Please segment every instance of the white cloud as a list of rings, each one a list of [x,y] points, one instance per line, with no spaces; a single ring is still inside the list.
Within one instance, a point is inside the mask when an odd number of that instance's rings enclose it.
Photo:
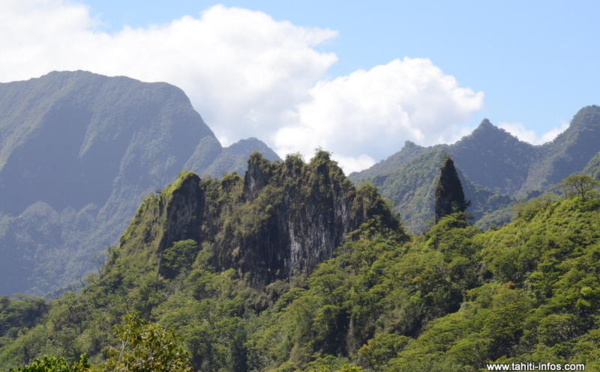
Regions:
[[[544,143],[552,141],[559,135],[565,131],[569,127],[569,123],[563,121],[559,126],[554,128],[547,132],[542,135],[539,144]]]
[[[538,144],[539,139],[538,139],[536,134],[533,130],[529,130],[524,127],[521,123],[509,122],[503,122],[499,124],[498,123],[498,127],[503,129],[517,138],[523,142],[527,142],[531,144]]]
[[[551,141],[555,139],[556,137],[567,129],[569,125],[567,122],[562,122],[560,126],[556,127],[545,133],[539,136],[532,130],[528,130],[520,123],[502,122],[497,126],[505,130],[522,141],[527,142],[534,145],[540,145]]]
[[[219,137],[234,140],[251,136],[263,137],[284,121],[290,107],[308,98],[308,91],[338,58],[334,54],[315,51],[314,47],[337,36],[337,32],[324,29],[299,27],[285,21],[275,21],[265,13],[217,5],[208,9],[197,18],[186,16],[167,24],[138,29],[126,28],[114,34],[109,34],[95,30],[96,22],[90,19],[88,7],[58,0],[12,0],[1,3],[0,45],[4,57],[0,60],[1,82],[39,76],[53,70],[70,70],[83,69],[109,75],[125,75],[145,81],[165,81],[181,87],[190,97],[194,105]]]
[[[281,154],[300,151],[309,158],[317,147],[329,150],[347,171],[359,170],[399,150],[406,139],[422,144],[448,142],[464,132],[463,123],[482,106],[483,93],[460,87],[455,78],[445,74],[429,60],[406,58],[330,80],[325,80],[327,71],[337,60],[336,54],[320,51],[315,48],[338,36],[334,30],[300,27],[286,21],[277,21],[265,13],[217,5],[206,10],[197,17],[186,16],[166,24],[137,28],[125,28],[112,34],[99,30],[99,21],[92,18],[87,6],[64,0],[3,0],[0,4],[0,46],[3,56],[0,60],[0,81],[13,81],[42,75],[53,70],[87,70],[108,75],[125,75],[145,81],[165,81],[181,87],[218,137],[228,143],[252,136],[265,140]]]
[[[316,145],[329,150],[339,157],[341,165],[349,165],[352,158],[356,164],[368,164],[357,160],[367,155],[372,159],[381,159],[399,150],[406,139],[422,144],[429,145],[455,139],[457,133],[463,133],[461,126],[473,113],[482,107],[483,93],[460,87],[454,77],[446,75],[428,59],[403,58],[384,65],[377,66],[368,71],[360,70],[349,75],[329,81],[321,81],[311,91],[311,100],[299,106],[296,123],[284,126],[275,134],[274,142],[280,151],[309,153]]]

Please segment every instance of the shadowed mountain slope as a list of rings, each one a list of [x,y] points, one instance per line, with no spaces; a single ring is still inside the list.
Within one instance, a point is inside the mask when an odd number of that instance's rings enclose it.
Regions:
[[[242,170],[248,155],[255,150],[263,151],[268,158],[278,160],[277,155],[261,142],[252,138],[224,149],[181,89],[165,83],[145,83],[124,77],[108,77],[81,71],[73,72],[55,72],[32,80],[0,84],[0,244],[0,273],[11,272],[11,276],[1,281],[0,294],[11,294],[18,291],[43,294],[73,282],[93,267],[92,257],[116,242],[119,233],[130,219],[143,196],[168,184],[181,170],[188,169],[199,173],[220,176],[228,172]]]
[[[467,210],[478,219],[491,212],[504,208],[517,200],[526,199],[549,190],[567,176],[584,171],[594,175],[595,163],[592,159],[600,149],[600,106],[589,106],[581,109],[574,117],[568,129],[551,142],[538,146],[523,142],[502,129],[494,126],[486,119],[469,135],[452,145],[439,145],[426,148],[407,142],[402,150],[370,168],[348,176],[355,182],[371,182],[380,188],[381,194],[393,201],[395,210],[400,214],[411,231],[422,231],[433,216],[433,187],[439,174],[443,152],[453,159],[459,172],[467,199],[471,200],[471,207]],[[502,217],[496,222],[503,223],[510,219],[510,213],[502,213]]]

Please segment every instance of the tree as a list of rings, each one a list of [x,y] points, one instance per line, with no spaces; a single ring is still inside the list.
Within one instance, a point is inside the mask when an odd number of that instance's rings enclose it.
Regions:
[[[58,358],[54,357],[45,356],[39,359],[35,359],[31,364],[17,369],[11,369],[10,372],[90,372],[94,371],[93,367],[89,363],[86,356],[82,355],[79,360],[72,363],[70,363],[63,357]]]
[[[435,221],[436,223],[443,217],[449,214],[460,212],[464,212],[470,203],[466,201],[460,180],[454,165],[454,162],[448,157],[440,169],[441,173],[436,187],[435,204]]]
[[[122,342],[119,349],[112,348],[109,352],[109,359],[103,366],[103,371],[120,372],[191,372],[192,370],[189,359],[189,354],[178,337],[172,331],[166,330],[158,325],[147,322],[135,314],[130,314],[125,316],[123,325],[115,327],[116,333]]]
[[[561,184],[563,192],[567,197],[571,197],[576,195],[581,196],[581,198],[585,200],[588,197],[593,194],[595,190],[600,184],[600,183],[589,176],[585,175],[573,175],[564,179]]]
[[[165,249],[162,253],[162,259],[159,270],[163,277],[170,279],[174,278],[181,273],[190,268],[199,250],[197,241],[191,240],[187,240],[174,242],[172,246]]]

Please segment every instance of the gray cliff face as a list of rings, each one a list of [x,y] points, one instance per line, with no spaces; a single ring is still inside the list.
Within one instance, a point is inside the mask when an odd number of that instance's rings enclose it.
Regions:
[[[174,243],[182,240],[191,239],[196,241],[200,241],[200,231],[197,227],[202,223],[203,212],[205,201],[205,196],[200,187],[200,177],[192,173],[188,173],[182,180],[181,184],[175,186],[171,192],[170,197],[165,206],[165,229],[159,243],[159,248],[161,251],[169,247]]]
[[[305,165],[295,158],[288,158],[282,165],[273,165],[258,157],[250,157],[244,183],[244,194],[245,200],[263,204],[258,208],[266,213],[265,223],[249,241],[250,243],[245,249],[248,258],[242,262],[252,262],[241,271],[255,271],[256,267],[263,267],[264,277],[259,280],[268,282],[278,279],[284,279],[299,273],[310,273],[319,263],[332,257],[334,250],[343,243],[345,236],[367,220],[379,214],[383,215],[386,223],[393,225],[398,223],[384,206],[383,198],[371,194],[372,200],[367,200],[368,189],[356,190],[335,163],[330,160],[327,153],[320,152],[309,164]]]
[[[316,177],[306,201],[296,210],[296,214],[288,223],[288,229],[291,240],[290,245],[290,261],[287,270],[304,272],[312,269],[319,263],[331,257],[334,249],[340,245],[345,235],[356,228],[365,221],[365,216],[360,213],[353,213],[353,205],[355,194],[341,183],[337,182],[330,174],[329,164],[323,163],[316,167]],[[284,199],[296,204],[292,199],[293,194]],[[294,189],[287,193],[295,193]],[[288,209],[294,205],[286,205]]]
[[[108,77],[82,71],[70,72],[55,72],[32,80],[0,84],[0,225],[7,227],[0,230],[0,273],[12,272],[10,280],[0,275],[0,295],[10,295],[17,292],[43,295],[75,282],[100,263],[94,257],[116,242],[144,196],[167,185],[183,170],[191,170],[201,174],[216,176],[242,169],[254,145],[258,151],[269,149],[261,142],[254,139],[224,149],[180,88],[164,83],[146,83],[124,77]],[[54,225],[54,229],[40,233],[38,226]],[[30,208],[42,202],[46,209]],[[44,222],[33,223],[32,214]],[[270,149],[269,157],[277,160],[277,156]]]
[[[385,226],[399,228],[398,223],[372,185],[356,190],[326,153],[320,153],[308,164],[293,156],[280,163],[271,163],[256,152],[250,157],[245,177],[228,176],[221,180],[207,179],[201,180],[193,173],[184,173],[159,196],[155,195],[147,199],[121,240],[121,252],[133,252],[143,247],[156,256],[154,260],[159,263],[161,252],[179,241],[193,239],[204,249],[210,250],[213,264],[220,269],[235,269],[238,274],[250,277],[259,286],[278,280],[286,280],[294,275],[311,272],[319,263],[332,257],[334,250],[342,244],[346,235],[371,218],[378,217]]]

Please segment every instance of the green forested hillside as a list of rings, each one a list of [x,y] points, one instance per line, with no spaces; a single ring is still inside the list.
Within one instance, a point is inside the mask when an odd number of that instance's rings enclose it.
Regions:
[[[76,362],[84,353],[97,368],[107,370],[124,361],[118,355],[136,358],[136,337],[148,335],[177,351],[174,337],[160,329],[174,330],[180,337],[191,367],[203,371],[362,371],[478,371],[490,362],[586,363],[586,370],[600,370],[600,266],[600,199],[575,195],[565,198],[543,196],[518,206],[513,223],[484,233],[470,224],[463,213],[447,215],[421,236],[407,235],[371,185],[356,190],[324,152],[307,164],[292,156],[282,163],[271,163],[256,155],[251,158],[247,177],[228,176],[220,180],[199,178],[191,173],[182,174],[171,186],[146,200],[122,238],[120,246],[111,249],[108,261],[78,294],[70,293],[49,303],[34,298],[2,299],[0,311],[0,366],[19,367],[47,354]],[[284,238],[299,229],[315,239],[300,241]],[[323,228],[344,233],[346,238],[337,242],[334,235],[322,235]],[[154,324],[130,319],[123,324],[125,315],[135,313]],[[330,252],[320,243],[329,239],[337,248]],[[120,355],[110,351],[118,344],[124,348]],[[127,331],[132,341],[117,341]]]
[[[419,155],[414,156],[411,161],[387,173],[378,175],[367,180],[375,185],[381,194],[392,203],[394,211],[399,212],[406,228],[412,232],[423,232],[433,223],[435,187],[439,174],[439,169],[449,155],[443,148],[437,147],[428,150]],[[495,193],[489,189],[481,187],[469,180],[460,169],[457,169],[466,197],[471,202],[468,212],[478,220],[488,213],[495,211],[514,203],[514,199],[507,195]],[[502,215],[500,224],[505,223],[508,219]]]
[[[442,153],[447,154],[453,159],[460,174],[467,199],[471,200],[470,212],[478,220],[484,218],[478,225],[484,228],[509,222],[512,215],[506,207],[542,194],[553,189],[563,179],[571,174],[583,172],[587,174],[598,175],[597,159],[593,160],[600,149],[600,106],[587,106],[578,111],[567,129],[551,142],[537,146],[522,142],[504,130],[493,125],[486,119],[470,134],[454,144],[423,147],[407,142],[402,150],[368,169],[349,176],[355,182],[370,182],[376,185],[382,194],[393,202],[395,211],[400,213],[408,229],[414,232],[423,232],[428,225],[427,219],[431,216],[432,197],[435,171],[441,164]]]
[[[0,296],[21,293],[50,295],[64,291],[67,286],[79,287],[79,279],[102,261],[96,257],[109,246],[115,244],[144,196],[167,185],[182,169],[219,177],[226,173],[244,170],[248,156],[257,149],[271,160],[279,160],[278,156],[263,143],[255,139],[243,140],[224,149],[213,133],[193,107],[183,90],[165,83],[146,83],[124,77],[109,77],[82,71],[70,72],[53,72],[36,79],[0,84]]]
[[[588,175],[595,179],[600,181],[600,152],[598,152],[590,161],[586,166],[586,167],[583,172],[583,173]]]

